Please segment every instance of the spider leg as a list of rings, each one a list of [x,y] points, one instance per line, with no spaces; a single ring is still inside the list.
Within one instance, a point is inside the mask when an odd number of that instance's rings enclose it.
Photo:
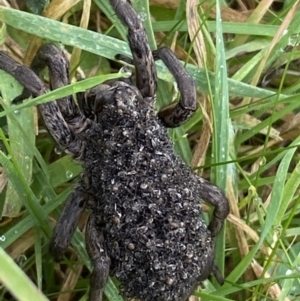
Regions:
[[[54,45],[52,44],[43,44],[39,49],[30,66],[33,71],[38,75],[42,72],[45,67],[48,67],[49,71],[51,87],[54,90],[65,86],[70,84],[69,71],[69,63],[65,56],[63,51]],[[75,102],[72,95],[70,95],[63,98],[57,99],[57,103],[62,114],[65,120],[75,133],[78,134],[86,131],[86,130],[91,124],[90,120],[86,119],[82,114]]]
[[[28,90],[30,90],[31,94],[36,97],[40,95],[44,94],[49,91],[48,90],[44,83],[43,83],[37,75],[32,72],[29,68],[18,63],[5,53],[1,51],[0,52],[0,68],[8,73],[18,80],[24,87],[28,87]]]
[[[68,85],[70,83],[69,74],[69,64],[67,60],[63,51],[52,44],[43,44],[39,49],[36,54],[30,67],[38,76],[47,66],[49,70],[50,80],[52,90]],[[80,116],[80,112],[73,99],[70,95],[61,99],[57,100],[61,111],[65,118],[70,118],[75,114]]]
[[[104,241],[103,233],[96,226],[96,220],[92,212],[87,223],[86,236],[86,243],[87,251],[91,259],[94,269],[91,276],[90,285],[89,301],[102,301],[104,287],[107,281],[109,275],[110,265],[110,259],[107,254]]]
[[[71,239],[74,233],[77,226],[79,220],[84,210],[88,199],[88,195],[86,193],[86,188],[87,184],[85,178],[82,177],[73,192],[69,196],[60,215],[54,228],[52,237],[50,241],[49,251],[56,261],[60,261],[63,255],[70,244]]]
[[[85,146],[82,140],[77,138],[73,130],[64,119],[56,100],[50,102],[39,104],[38,107],[46,125],[52,137],[53,137],[57,144],[67,151],[75,156],[75,158],[80,158],[83,152]],[[0,51],[0,68],[15,77],[25,88],[29,90],[34,98],[49,91],[40,78],[29,68],[18,63],[8,56],[8,55]]]
[[[222,285],[224,284],[224,279],[222,274],[218,267],[214,264],[212,268],[212,272],[216,279],[219,284]]]
[[[149,45],[147,36],[143,26],[136,12],[132,7],[129,0],[109,0],[116,13],[118,17],[128,28],[128,40],[131,51],[132,52],[134,65],[136,70],[137,86],[141,93],[144,98],[149,97],[154,97],[156,92],[157,86],[157,77],[154,59]]]
[[[196,102],[196,89],[195,84],[191,76],[187,72],[171,50],[165,47],[163,47],[154,51],[153,53],[155,60],[161,59],[170,71],[174,77],[178,86],[181,96],[181,98],[178,103],[174,106],[168,106],[164,108],[159,112],[158,111],[158,116],[166,127],[176,127],[180,125],[186,121],[195,111],[197,107]]]
[[[214,206],[214,210],[208,228],[210,230],[212,239],[214,244],[215,238],[220,231],[224,223],[224,221],[228,215],[230,210],[228,201],[222,190],[208,181],[204,179],[199,177],[199,182],[200,180],[199,187],[200,187],[199,191],[199,195],[201,199]],[[214,246],[211,252],[212,256],[210,257],[212,258],[211,262],[208,262],[201,275],[198,280],[200,282],[208,278],[208,277],[212,272],[220,285],[224,283],[223,277],[219,269],[213,262]]]
[[[200,184],[199,187],[200,187],[199,192],[200,198],[215,207],[211,220],[208,227],[211,233],[211,236],[214,237],[219,233],[224,223],[224,221],[228,215],[230,210],[228,201],[222,190],[208,181],[204,179],[199,177]]]

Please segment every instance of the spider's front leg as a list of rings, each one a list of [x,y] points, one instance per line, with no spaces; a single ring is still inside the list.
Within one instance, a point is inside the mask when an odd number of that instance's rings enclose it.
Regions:
[[[49,132],[59,146],[63,149],[70,153],[76,158],[80,158],[84,150],[85,146],[84,142],[77,136],[76,127],[81,128],[82,124],[87,120],[83,117],[82,122],[73,123],[65,120],[65,119],[60,108],[63,104],[58,105],[57,101],[53,99],[53,101],[37,105],[42,116],[46,126]],[[47,93],[49,90],[40,78],[29,68],[15,61],[4,52],[0,52],[0,68],[10,74],[18,80],[30,93],[34,97]]]
[[[149,97],[151,98],[155,96],[157,87],[157,77],[154,59],[149,45],[147,36],[143,26],[136,12],[131,5],[130,0],[109,0],[116,13],[118,17],[128,28],[128,40],[129,44],[132,54],[133,58],[133,62],[136,70],[136,76],[137,86],[141,93],[144,98]]]
[[[49,70],[51,89],[54,90],[65,86],[70,84],[69,73],[69,63],[65,56],[64,52],[53,44],[43,44],[39,49],[36,54],[30,66],[30,67],[36,74],[40,76],[41,72],[47,67]],[[57,100],[58,105],[62,114],[67,122],[72,121],[73,117],[81,118],[81,113],[76,105],[72,96],[67,96]]]
[[[196,89],[194,81],[184,68],[173,52],[169,48],[163,47],[158,49],[153,52],[154,57],[156,60],[161,59],[170,71],[174,77],[178,86],[181,96],[179,102],[174,106],[168,106],[164,108],[158,112],[158,116],[166,127],[178,127],[190,118],[190,117],[195,111],[197,107],[196,100]]]
[[[176,106],[166,107],[158,113],[158,116],[166,127],[177,127],[183,123],[193,114],[197,107],[196,104],[196,90],[194,82],[190,75],[186,71],[180,62],[171,50],[165,47],[157,49],[152,54],[144,28],[135,10],[133,9],[129,0],[109,0],[119,18],[128,28],[128,40],[133,57],[133,63],[136,69],[137,85],[143,97],[154,97],[156,92],[157,84],[157,77],[154,59],[160,59],[163,61],[175,78],[181,95],[181,99]],[[118,57],[122,59],[122,55]]]
[[[54,45],[52,44],[43,44],[39,49],[32,62],[30,67],[39,77],[43,70],[47,67],[49,71],[51,87],[52,91],[70,84],[69,71],[69,63],[63,51]],[[64,119],[67,123],[70,128],[75,132],[75,135],[79,134],[85,131],[91,124],[90,120],[84,117],[74,100],[72,95],[67,96],[56,100],[61,113]],[[23,95],[28,95],[28,90],[25,88],[21,96],[20,96],[15,100],[19,101],[24,99]]]

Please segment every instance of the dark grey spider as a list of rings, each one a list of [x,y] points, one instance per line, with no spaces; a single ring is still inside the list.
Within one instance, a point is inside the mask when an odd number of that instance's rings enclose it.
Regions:
[[[74,190],[69,197],[54,230],[50,245],[50,252],[56,260],[60,259],[69,245],[79,218],[86,208],[91,211],[86,230],[86,247],[94,267],[91,279],[89,301],[102,300],[103,291],[109,272],[121,282],[121,292],[129,299],[136,298],[146,301],[185,301],[197,285],[213,272],[219,282],[224,281],[214,263],[214,242],[229,212],[228,201],[220,189],[192,172],[174,153],[165,127],[176,127],[186,120],[196,109],[196,94],[194,82],[171,51],[165,47],[151,52],[144,29],[129,1],[123,0],[110,0],[117,15],[128,28],[128,38],[136,71],[136,85],[127,81],[111,81],[78,95],[79,108],[71,96],[39,105],[39,109],[50,133],[60,147],[64,149],[81,162],[84,170]],[[0,68],[11,74],[35,97],[46,92],[47,88],[39,77],[39,73],[48,66],[52,90],[69,84],[68,63],[62,52],[52,44],[45,44],[39,50],[30,69],[17,63],[4,53],[0,53]],[[163,110],[156,115],[153,105],[157,82],[154,59],[161,59],[174,75],[182,96],[177,105]],[[208,228],[200,217],[202,210],[198,199],[203,199],[215,207]]]

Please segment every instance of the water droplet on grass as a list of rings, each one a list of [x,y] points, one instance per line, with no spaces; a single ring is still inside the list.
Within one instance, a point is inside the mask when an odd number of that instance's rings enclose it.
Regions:
[[[132,74],[132,68],[131,68],[127,66],[124,66],[120,68],[119,73],[124,73],[124,75],[122,76],[126,77],[130,77]]]
[[[69,179],[71,179],[73,177],[73,173],[71,171],[67,171],[66,173],[66,177]]]
[[[54,151],[57,155],[61,155],[62,153],[62,151],[57,145],[54,149]]]
[[[147,20],[147,14],[144,12],[140,12],[139,14],[138,12],[138,17],[140,21],[145,22],[143,21]]]

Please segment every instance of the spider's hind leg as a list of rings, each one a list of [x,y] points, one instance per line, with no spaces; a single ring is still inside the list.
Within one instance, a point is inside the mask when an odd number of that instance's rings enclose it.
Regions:
[[[94,267],[91,277],[90,286],[89,301],[102,301],[104,288],[107,281],[109,275],[110,265],[110,259],[107,254],[105,246],[103,234],[101,230],[97,226],[95,217],[92,212],[87,223],[86,236],[86,244],[87,250],[91,260]]]
[[[71,194],[70,194],[58,219],[56,225],[53,230],[53,234],[50,243],[49,250],[50,254],[54,257],[56,261],[60,261],[64,253],[68,247],[77,226],[79,220],[86,206],[88,200],[88,196],[86,193],[86,188],[87,184],[85,179],[86,178],[82,177]]]
[[[214,207],[213,213],[208,227],[210,231],[211,237],[214,245],[215,239],[218,234],[223,226],[224,222],[228,215],[230,211],[229,202],[222,190],[208,181],[202,178],[199,178],[199,197]],[[217,266],[212,263],[212,265],[207,265],[199,279],[201,281],[207,278],[212,271],[219,284],[223,284],[224,280],[222,275]]]
[[[228,215],[230,211],[229,202],[222,190],[208,181],[204,179],[199,177],[199,194],[200,198],[208,203],[214,207],[214,210],[208,228],[210,231],[212,237],[216,237],[221,230],[223,226],[224,222]]]

